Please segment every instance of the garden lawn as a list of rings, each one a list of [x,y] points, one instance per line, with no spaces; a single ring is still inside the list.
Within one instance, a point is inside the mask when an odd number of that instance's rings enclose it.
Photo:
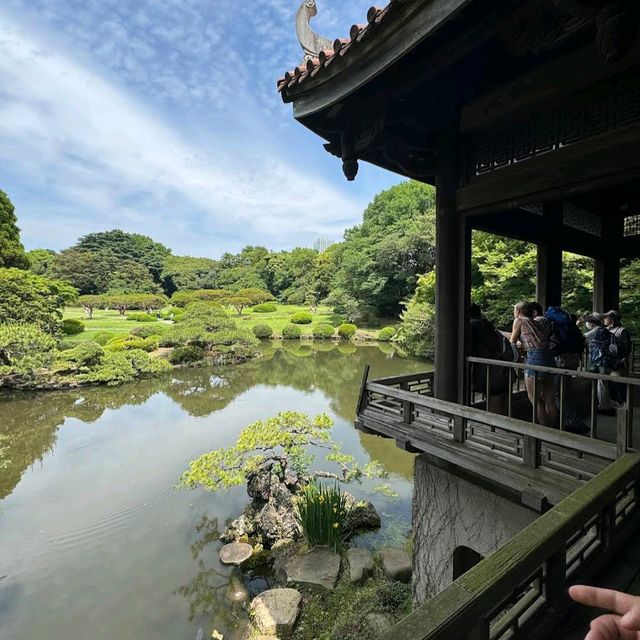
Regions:
[[[67,308],[64,312],[64,319],[76,319],[82,321],[85,325],[85,331],[79,334],[72,336],[65,336],[65,340],[76,341],[92,340],[99,333],[106,332],[111,333],[115,336],[129,334],[134,327],[145,326],[153,326],[156,324],[167,324],[162,322],[152,323],[140,323],[127,320],[127,316],[120,316],[118,311],[112,311],[96,310],[94,311],[92,320],[88,320],[85,312],[79,308]]]
[[[270,313],[254,313],[252,309],[244,309],[242,316],[239,316],[233,311],[230,316],[237,320],[239,326],[251,329],[255,326],[261,324],[266,324],[272,327],[274,331],[274,337],[280,337],[284,326],[290,324],[291,316],[296,313],[301,311],[308,312],[310,307],[301,305],[278,305],[277,311]],[[306,325],[297,325],[301,328],[303,336],[312,336],[312,326],[319,324],[330,324],[336,328],[341,324],[343,320],[342,316],[333,313],[329,307],[318,307],[317,312],[313,314],[312,324]]]

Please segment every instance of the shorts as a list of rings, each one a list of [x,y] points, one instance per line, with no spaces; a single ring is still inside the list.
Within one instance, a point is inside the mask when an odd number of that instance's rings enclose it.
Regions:
[[[527,352],[525,363],[536,366],[555,367],[555,361],[549,349],[533,349]],[[527,369],[525,369],[525,375],[528,377],[535,377],[536,373],[539,380],[553,374]]]

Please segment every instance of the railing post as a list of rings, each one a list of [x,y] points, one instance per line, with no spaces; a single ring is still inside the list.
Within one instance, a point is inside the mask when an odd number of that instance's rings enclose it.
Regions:
[[[533,370],[533,375],[534,373],[533,380],[532,405],[532,422],[537,425],[538,419],[538,374],[537,370]],[[526,380],[526,371],[525,373],[525,382]]]
[[[369,365],[366,365],[364,369],[363,374],[360,391],[358,402],[356,410],[356,415],[360,415],[363,411],[366,405],[366,390],[368,379],[370,367]]]
[[[620,457],[626,453],[629,447],[629,437],[630,433],[629,424],[629,410],[626,408],[619,408],[617,411],[617,430],[616,434],[617,456]]]
[[[476,622],[473,628],[464,636],[464,640],[489,640],[490,636],[490,624],[488,618],[480,617]]]
[[[453,416],[453,432],[455,442],[463,443],[466,438],[466,419],[460,416]]]
[[[540,446],[541,444],[539,439],[532,436],[524,436],[523,445],[523,461],[526,466],[533,468],[538,468],[540,465]]]
[[[602,510],[600,518],[601,540],[603,547],[603,551],[606,551],[612,548],[613,542],[613,538],[615,534],[615,504],[608,504]]]
[[[413,410],[414,404],[409,400],[402,400],[402,408],[403,422],[406,424],[411,424],[413,420]],[[400,385],[401,390],[405,391],[409,391],[409,384],[406,382],[402,382]]]
[[[594,439],[597,438],[597,427],[598,405],[598,397],[597,392],[598,380],[592,380],[591,389],[591,404],[590,427],[590,437]]]
[[[486,400],[485,410],[488,412],[490,411],[491,389],[491,366],[487,364],[486,369],[486,386],[485,390]]]
[[[547,602],[555,606],[559,605],[567,597],[566,588],[566,550],[562,549],[553,554],[547,561],[547,579],[546,592]]]
[[[507,409],[508,417],[513,417],[513,370],[510,366],[508,369],[508,407]]]
[[[566,394],[567,380],[564,375],[560,375],[559,403],[559,427],[561,431],[564,431],[566,408]]]
[[[634,440],[634,432],[633,428],[635,408],[635,401],[636,385],[628,385],[627,390],[627,404],[626,402],[628,433],[627,442],[627,446],[633,449],[635,445]]]

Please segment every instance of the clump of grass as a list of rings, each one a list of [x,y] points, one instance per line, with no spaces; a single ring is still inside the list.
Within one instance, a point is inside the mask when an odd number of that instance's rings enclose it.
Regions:
[[[344,540],[344,523],[347,511],[346,498],[338,486],[326,487],[313,483],[306,485],[298,499],[297,504],[299,521],[308,545],[312,547],[319,546],[326,546],[335,551],[341,550]]]

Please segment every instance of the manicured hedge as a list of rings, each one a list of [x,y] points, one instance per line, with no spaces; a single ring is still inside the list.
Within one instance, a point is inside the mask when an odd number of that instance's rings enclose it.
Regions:
[[[260,324],[253,327],[253,332],[256,337],[260,339],[269,339],[273,337],[274,332],[272,327],[268,325],[264,324]]]
[[[108,342],[114,338],[114,334],[107,332],[100,332],[95,335],[94,340],[97,343],[101,346],[105,346]]]
[[[395,337],[396,333],[396,329],[393,327],[385,327],[379,331],[377,335],[377,340],[379,341],[386,342],[390,341]]]
[[[324,324],[318,324],[313,327],[312,331],[314,338],[319,339],[331,339],[334,335],[335,331],[334,327],[329,324],[322,323]]]
[[[168,359],[171,364],[190,364],[202,361],[204,358],[205,353],[203,349],[194,345],[176,347],[170,354]]]
[[[311,313],[306,311],[302,311],[296,313],[292,315],[291,319],[291,323],[298,325],[307,325],[312,323],[313,318]]]
[[[127,318],[128,321],[141,322],[139,323],[157,322],[157,317],[153,316],[146,313],[134,313],[128,315]]]
[[[85,324],[79,320],[73,319],[64,319],[62,325],[63,323],[63,333],[68,336],[73,335],[77,335],[85,331]]]
[[[284,326],[282,330],[282,335],[283,339],[300,339],[302,335],[302,329],[298,326],[294,324],[289,324]]]
[[[357,331],[356,325],[347,323],[342,323],[338,328],[338,334],[340,338],[348,340],[354,337]]]
[[[254,313],[272,313],[277,311],[277,304],[268,302],[270,303],[263,303],[255,306],[251,308]]]

